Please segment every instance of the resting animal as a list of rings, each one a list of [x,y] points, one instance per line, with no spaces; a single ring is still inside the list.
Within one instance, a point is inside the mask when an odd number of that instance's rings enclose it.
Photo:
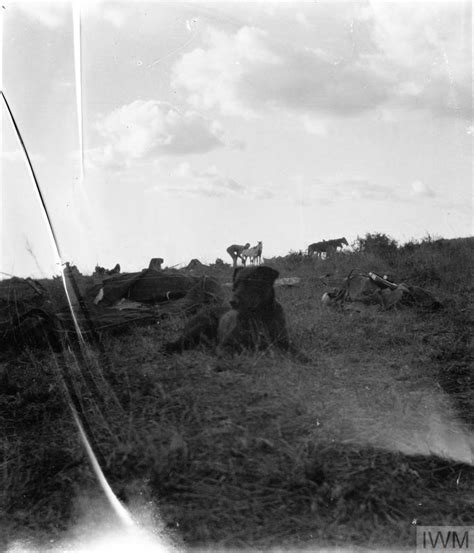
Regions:
[[[165,351],[169,353],[182,351],[193,347],[202,342],[217,343],[219,354],[223,353],[241,351],[245,349],[265,349],[273,345],[283,350],[296,353],[289,340],[283,308],[276,300],[273,285],[279,274],[276,270],[265,266],[243,268],[239,267],[234,270],[233,283],[233,292],[229,307],[224,306],[205,309],[189,320],[185,327],[182,335],[177,341],[166,344]]]
[[[149,267],[148,268],[153,270],[160,271],[162,270],[162,265],[164,261],[163,258],[152,258],[149,263]]]

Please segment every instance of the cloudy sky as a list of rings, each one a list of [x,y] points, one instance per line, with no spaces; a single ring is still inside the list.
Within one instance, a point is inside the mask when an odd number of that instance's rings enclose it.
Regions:
[[[253,2],[245,3],[163,2],[83,3],[23,3],[2,2],[3,48],[2,88],[24,138],[50,214],[63,259],[75,263],[86,274],[98,263],[108,267],[120,262],[124,271],[144,268],[151,257],[163,257],[168,267],[196,257],[207,263],[225,257],[228,244],[263,241],[264,256],[285,255],[288,251],[305,249],[310,242],[345,236],[350,241],[368,232],[384,232],[401,241],[430,234],[449,238],[472,234],[472,115],[471,2]],[[1,272],[45,277],[59,271],[46,221],[6,109],[2,104]]]

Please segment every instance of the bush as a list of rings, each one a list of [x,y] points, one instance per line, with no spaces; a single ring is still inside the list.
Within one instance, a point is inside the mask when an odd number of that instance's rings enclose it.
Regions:
[[[447,240],[434,240],[429,236],[420,242],[410,241],[398,250],[398,269],[402,278],[411,284],[430,287],[435,286],[443,289],[447,293],[459,294],[472,280],[474,239],[470,238]]]
[[[363,238],[358,237],[354,246],[354,249],[359,252],[368,253],[375,255],[390,263],[394,263],[397,257],[398,245],[396,240],[382,233],[368,234]]]

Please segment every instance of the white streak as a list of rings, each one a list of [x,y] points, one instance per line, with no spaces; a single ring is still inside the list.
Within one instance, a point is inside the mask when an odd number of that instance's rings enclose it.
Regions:
[[[72,6],[73,22],[74,61],[75,77],[76,103],[77,120],[78,128],[81,170],[80,179],[80,186],[82,190],[84,174],[84,155],[83,132],[82,94],[82,69],[81,46],[81,21],[80,4],[78,1],[74,1]]]
[[[0,89],[3,90],[3,25],[4,11],[0,6],[0,75]],[[4,152],[3,139],[4,134],[3,129],[4,129],[3,122],[3,108],[0,112],[0,129],[2,129],[2,132],[0,132],[0,153],[2,157],[0,159],[0,169],[3,173],[3,156]],[[4,204],[3,201],[3,184],[2,186],[3,178],[0,182],[0,210],[3,209]],[[0,235],[0,261],[4,260],[4,256],[3,249],[4,247],[1,232]]]
[[[70,404],[73,414],[75,422],[77,426],[84,446],[92,466],[94,472],[111,506],[121,521],[123,523],[127,526],[134,526],[133,520],[130,514],[120,502],[114,493],[105,477],[94,453],[90,445],[76,411],[72,404]]]

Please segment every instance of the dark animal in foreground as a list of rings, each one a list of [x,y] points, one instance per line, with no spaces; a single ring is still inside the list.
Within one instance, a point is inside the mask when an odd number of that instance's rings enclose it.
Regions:
[[[233,265],[235,268],[237,264],[237,260],[240,259],[244,264],[244,260],[242,257],[242,252],[250,247],[250,243],[245,243],[247,244],[243,245],[234,244],[230,246],[226,249],[227,252],[231,257],[233,261]]]
[[[283,307],[276,301],[273,285],[279,275],[277,271],[269,267],[254,268],[238,269],[234,275],[233,294],[230,302],[232,309],[224,314],[219,320],[218,333],[218,345],[221,350],[262,349],[274,345],[287,351],[290,347]]]
[[[189,320],[184,329],[182,335],[177,341],[166,344],[165,349],[167,353],[178,352],[194,347],[202,342],[209,343],[217,343],[219,353],[242,351],[244,349],[263,349],[274,346],[286,351],[295,352],[290,343],[287,331],[283,307],[276,301],[273,285],[279,274],[276,270],[265,266],[244,268],[235,268],[233,282],[233,292],[229,307],[223,306],[205,309]]]

